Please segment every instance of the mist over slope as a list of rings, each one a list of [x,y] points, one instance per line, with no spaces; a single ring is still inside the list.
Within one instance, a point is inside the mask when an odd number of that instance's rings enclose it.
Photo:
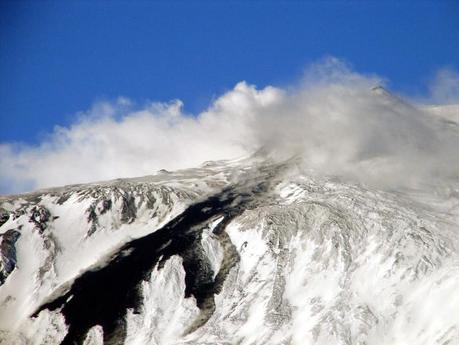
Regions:
[[[178,100],[167,103],[154,103],[138,106],[125,98],[97,104],[89,112],[79,114],[79,120],[68,128],[58,127],[36,147],[10,143],[0,144],[0,186],[5,194],[58,185],[146,175],[161,169],[176,169],[196,166],[207,160],[229,159],[251,154],[261,149],[274,159],[283,159],[294,156],[302,157],[305,169],[319,174],[334,175],[383,187],[413,186],[437,183],[458,177],[459,157],[455,152],[459,144],[459,137],[455,119],[456,109],[446,120],[432,115],[432,109],[397,97],[378,87],[384,85],[384,80],[376,76],[365,76],[352,71],[341,61],[331,58],[309,68],[300,82],[291,87],[282,88],[270,86],[260,89],[245,82],[238,83],[233,89],[216,98],[205,112],[193,116],[183,112],[183,104]],[[457,97],[459,78],[453,73],[441,72],[432,87],[433,101],[438,101],[437,110],[447,103],[450,110]]]

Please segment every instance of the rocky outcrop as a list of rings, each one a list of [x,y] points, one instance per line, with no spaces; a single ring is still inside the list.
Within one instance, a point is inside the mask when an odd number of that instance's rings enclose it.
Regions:
[[[39,230],[40,233],[43,233],[47,226],[50,219],[51,214],[50,214],[49,210],[42,206],[38,205],[32,209],[31,214],[29,221],[35,224],[35,228]]]
[[[1,226],[7,222],[9,220],[10,216],[9,212],[3,209],[0,209],[0,226]]]
[[[15,245],[21,234],[15,230],[9,230],[0,235],[0,286],[3,285],[6,280],[11,273],[15,269],[17,261]]]
[[[134,196],[127,193],[123,196],[122,201],[121,221],[124,223],[131,223],[135,220],[137,211],[137,209]]]

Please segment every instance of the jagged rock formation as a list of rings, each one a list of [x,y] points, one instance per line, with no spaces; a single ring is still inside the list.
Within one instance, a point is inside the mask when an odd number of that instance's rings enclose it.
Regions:
[[[15,269],[17,260],[16,257],[16,253],[15,244],[20,236],[19,232],[15,230],[7,230],[6,232],[0,235],[0,285],[2,285],[13,270]]]
[[[254,344],[454,344],[459,338],[459,273],[459,203],[457,186],[440,193],[416,191],[383,192],[332,178],[305,175],[294,159],[277,164],[259,156],[244,160],[209,163],[200,168],[174,172],[161,172],[149,177],[67,187],[0,199],[2,210],[0,229],[3,284],[0,288],[0,344]]]
[[[1,226],[8,221],[10,216],[8,212],[2,209],[0,209],[0,226]]]

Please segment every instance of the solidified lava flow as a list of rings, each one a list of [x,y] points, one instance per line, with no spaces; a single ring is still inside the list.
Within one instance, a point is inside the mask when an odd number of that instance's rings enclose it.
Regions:
[[[202,230],[217,216],[224,216],[223,221],[214,229],[214,233],[221,234],[228,223],[247,208],[252,199],[252,195],[263,190],[265,186],[257,185],[247,193],[236,193],[233,189],[228,189],[188,208],[181,214],[160,229],[149,235],[132,241],[121,248],[116,256],[105,266],[96,270],[88,271],[76,279],[68,292],[52,301],[41,306],[32,316],[36,316],[44,309],[54,310],[60,308],[68,327],[68,332],[61,344],[82,344],[90,328],[99,324],[103,329],[104,344],[118,344],[124,342],[126,335],[126,325],[125,318],[128,307],[136,312],[140,311],[142,294],[140,287],[141,282],[150,278],[153,267],[159,263],[159,267],[169,258],[174,255],[181,255],[185,272],[185,297],[195,296],[198,307],[210,314],[196,328],[206,322],[215,308],[214,294],[219,292],[229,267],[222,268],[214,280],[214,272],[206,266],[205,258],[199,257],[201,234]],[[237,259],[228,261],[233,265]],[[237,256],[237,252],[232,254]]]

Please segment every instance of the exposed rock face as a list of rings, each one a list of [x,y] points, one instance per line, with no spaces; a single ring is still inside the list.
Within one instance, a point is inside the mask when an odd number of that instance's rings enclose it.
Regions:
[[[32,210],[31,211],[31,215],[29,221],[35,224],[36,229],[37,229],[42,233],[46,228],[51,215],[49,211],[45,207],[41,206],[34,206]]]
[[[131,223],[135,220],[136,216],[137,208],[136,210],[135,198],[134,196],[129,194],[125,194],[122,199],[123,200],[122,207],[122,212],[121,221],[125,223]]]
[[[459,279],[459,213],[457,192],[445,197],[428,193],[382,192],[324,177],[308,176],[299,171],[294,160],[279,164],[261,160],[250,159],[236,162],[220,162],[185,171],[162,173],[148,178],[114,181],[99,185],[75,186],[28,195],[0,199],[0,205],[11,215],[0,229],[3,243],[16,251],[14,265],[0,289],[0,339],[7,344],[83,344],[87,345],[114,344],[174,344],[181,345],[266,344],[301,345],[305,344],[370,345],[399,344],[454,344],[459,337],[458,299]]]
[[[15,230],[7,230],[6,232],[0,235],[0,285],[4,285],[3,284],[10,274],[15,268],[17,262],[15,245],[20,236],[19,232]]]
[[[0,209],[0,226],[1,226],[7,222],[9,220],[10,216],[9,212],[5,211],[7,210]]]

